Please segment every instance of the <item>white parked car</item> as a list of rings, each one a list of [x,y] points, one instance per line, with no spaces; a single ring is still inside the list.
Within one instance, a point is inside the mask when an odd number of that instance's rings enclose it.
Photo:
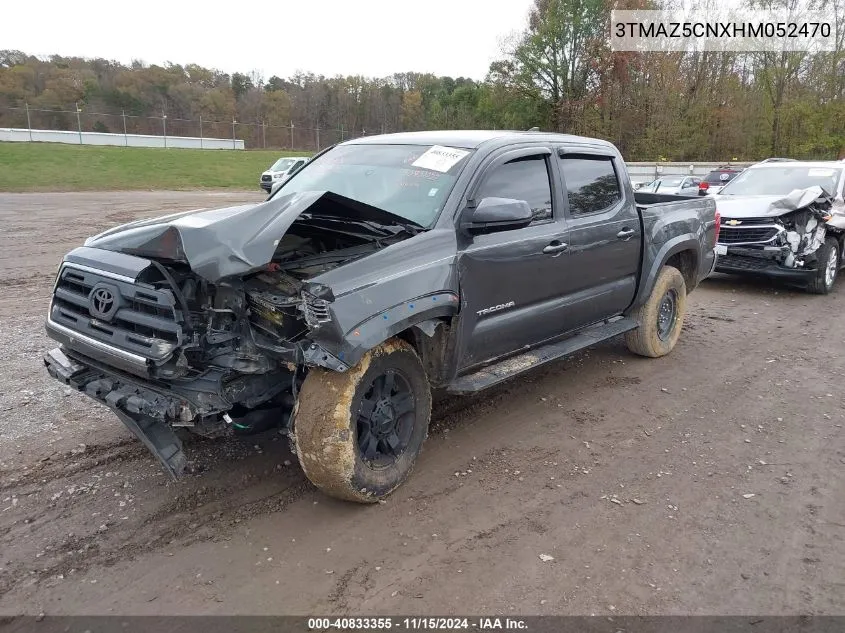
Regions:
[[[281,157],[266,171],[262,174],[259,183],[262,189],[269,193],[274,185],[283,182],[302,167],[306,163],[308,159],[304,157]]]
[[[638,191],[643,192],[693,196],[698,194],[701,179],[693,176],[666,176],[657,179],[639,188]]]

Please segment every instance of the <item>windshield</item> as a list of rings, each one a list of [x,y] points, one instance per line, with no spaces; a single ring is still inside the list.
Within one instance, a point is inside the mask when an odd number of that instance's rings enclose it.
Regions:
[[[716,171],[708,173],[704,181],[712,185],[722,185],[733,179],[737,174],[737,172]]]
[[[289,158],[282,158],[277,161],[271,166],[270,171],[279,172],[287,171],[291,167],[295,161],[295,159]]]
[[[833,195],[836,190],[836,185],[842,173],[842,167],[812,167],[805,165],[787,164],[780,164],[776,166],[745,170],[721,190],[720,195],[787,195],[795,189],[803,189],[815,186],[821,186],[828,194]]]
[[[438,146],[358,144],[338,146],[308,163],[282,185],[275,195],[286,195],[307,191],[329,191],[384,210],[409,220],[421,226],[428,227],[436,220],[457,178],[471,154],[470,150]]]

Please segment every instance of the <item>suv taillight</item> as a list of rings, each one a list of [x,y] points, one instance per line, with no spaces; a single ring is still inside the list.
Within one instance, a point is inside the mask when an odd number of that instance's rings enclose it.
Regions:
[[[705,181],[701,181],[699,185],[699,190],[701,191],[705,191],[710,188],[709,187],[709,183]]]
[[[721,218],[720,214],[718,210],[716,210],[715,215],[715,243],[718,243],[719,238],[720,234]]]

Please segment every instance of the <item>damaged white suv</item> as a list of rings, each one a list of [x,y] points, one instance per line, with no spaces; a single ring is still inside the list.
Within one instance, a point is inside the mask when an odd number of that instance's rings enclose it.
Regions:
[[[789,161],[761,163],[748,168],[725,186],[715,198],[721,221],[717,250],[718,258],[715,271],[736,274],[751,274],[784,278],[804,284],[809,291],[818,294],[827,294],[832,288],[843,262],[843,238],[845,234],[845,202],[842,197],[845,186],[845,162],[822,162]]]

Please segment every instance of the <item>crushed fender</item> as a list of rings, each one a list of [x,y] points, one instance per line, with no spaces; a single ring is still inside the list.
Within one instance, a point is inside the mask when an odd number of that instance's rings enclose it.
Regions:
[[[788,248],[783,249],[782,265],[792,268],[804,267],[815,262],[814,254],[824,243],[827,230],[826,222],[831,218],[832,199],[819,186],[795,191],[784,198],[771,204],[772,209],[781,208],[789,212],[775,220],[783,227],[782,238]]]

